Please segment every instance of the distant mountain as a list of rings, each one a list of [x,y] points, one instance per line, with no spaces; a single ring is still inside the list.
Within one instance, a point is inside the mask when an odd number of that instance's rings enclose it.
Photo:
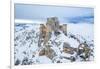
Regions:
[[[69,22],[72,23],[94,23],[94,16],[84,16],[82,17],[73,17],[68,19]]]

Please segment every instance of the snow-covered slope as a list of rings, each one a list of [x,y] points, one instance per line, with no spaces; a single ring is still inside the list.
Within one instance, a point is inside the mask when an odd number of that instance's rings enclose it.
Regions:
[[[76,62],[77,61],[83,61],[79,58],[81,57],[75,57],[77,56],[77,52],[74,52],[74,54],[70,54],[63,52],[63,46],[64,42],[65,42],[69,43],[71,47],[76,48],[78,48],[79,44],[85,42],[90,46],[92,47],[89,47],[93,50],[94,47],[93,42],[94,41],[93,36],[93,24],[89,24],[81,23],[83,24],[78,23],[80,24],[68,24],[68,29],[67,27],[68,33],[67,31],[68,35],[66,37],[61,31],[61,34],[57,36],[56,36],[52,34],[52,35],[49,41],[47,42],[52,46],[50,47],[55,53],[55,54],[53,58],[51,59],[44,55],[45,56],[39,56],[39,53],[41,49],[41,47],[38,47],[39,33],[39,26],[41,25],[37,24],[15,24],[15,33],[14,42],[15,40],[14,49],[14,55],[15,65],[26,65],[37,64],[52,63],[62,63],[73,62],[69,59],[73,59],[74,56]],[[93,60],[93,57],[92,55],[90,60],[89,58],[90,61]],[[93,51],[92,54],[93,55]]]
[[[82,37],[88,41],[89,40],[93,40],[94,38],[94,31],[93,24],[81,23],[77,24],[68,24],[68,30],[67,28],[68,32],[68,33],[72,33],[72,34],[81,36]]]

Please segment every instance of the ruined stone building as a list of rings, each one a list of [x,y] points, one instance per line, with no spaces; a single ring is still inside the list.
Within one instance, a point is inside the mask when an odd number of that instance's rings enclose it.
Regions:
[[[59,21],[57,17],[50,17],[52,18],[47,18],[47,20],[46,24],[40,24],[40,29],[39,42],[39,46],[41,42],[41,39],[43,39],[44,45],[46,44],[51,37],[52,32],[54,32],[55,35],[61,34],[60,33],[61,30],[67,37],[67,24],[60,25]]]

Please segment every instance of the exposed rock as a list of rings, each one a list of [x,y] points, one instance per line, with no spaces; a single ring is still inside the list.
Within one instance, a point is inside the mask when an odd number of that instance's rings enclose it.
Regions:
[[[89,59],[90,53],[90,49],[86,43],[81,43],[78,48],[78,53],[79,57],[80,57],[85,61]]]
[[[44,55],[51,59],[55,56],[55,54],[54,50],[49,47],[47,47],[43,49],[39,52],[39,56],[44,56]]]
[[[57,63],[62,63],[59,61],[57,61]]]
[[[46,50],[45,54],[48,58],[52,59],[55,55],[55,54],[54,50],[50,48],[46,48]]]
[[[45,49],[43,49],[39,52],[39,56],[41,56],[45,55]]]
[[[69,45],[71,44],[68,44],[67,42],[63,44],[63,50],[65,53],[74,54],[74,48]]]
[[[15,65],[19,65],[20,64],[20,60],[18,58],[15,62]]]
[[[22,65],[28,65],[29,64],[28,59],[29,58],[25,57],[22,62]]]
[[[76,60],[76,58],[72,56],[70,58],[71,62],[77,61]]]
[[[60,31],[56,31],[54,32],[55,36],[56,36],[62,33],[58,32]]]
[[[65,42],[64,42],[63,46],[64,48],[68,48],[71,47],[69,43]]]

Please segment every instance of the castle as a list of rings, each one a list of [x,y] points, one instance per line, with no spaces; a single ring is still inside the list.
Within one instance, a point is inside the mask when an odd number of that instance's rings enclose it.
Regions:
[[[54,32],[54,36],[55,35],[61,34],[60,33],[61,30],[67,37],[67,24],[60,25],[59,21],[57,17],[50,17],[52,18],[47,18],[47,20],[46,24],[40,24],[40,28],[39,28],[40,30],[40,34],[39,39],[41,39],[42,38],[44,42],[44,46],[47,42],[51,37],[52,32]]]
[[[47,18],[47,20],[46,24],[40,24],[40,29],[39,27],[40,31],[39,37],[38,46],[41,47],[42,42],[44,47],[41,51],[40,49],[39,56],[45,55],[51,59],[53,58],[55,54],[54,50],[51,49],[48,44],[47,44],[52,35],[52,33],[56,36],[60,34],[62,31],[67,37],[67,24],[60,25],[59,21],[57,17],[50,17],[52,18]]]

